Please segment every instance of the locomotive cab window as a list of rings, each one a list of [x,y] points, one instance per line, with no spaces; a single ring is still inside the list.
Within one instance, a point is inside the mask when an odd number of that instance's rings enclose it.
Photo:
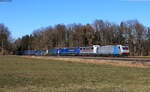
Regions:
[[[123,47],[123,50],[128,50],[128,47]]]

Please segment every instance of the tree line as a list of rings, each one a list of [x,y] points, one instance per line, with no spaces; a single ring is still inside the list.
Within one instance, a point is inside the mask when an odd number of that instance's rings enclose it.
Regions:
[[[51,26],[34,30],[32,34],[26,35],[12,42],[9,41],[9,34],[10,34],[8,30],[5,26],[1,24],[0,29],[0,50],[2,53],[2,50],[13,51],[29,50],[40,49],[46,50],[47,49],[57,47],[77,47],[81,46],[100,45],[112,45],[116,44],[129,45],[130,55],[135,56],[146,56],[150,55],[150,28],[146,27],[136,20],[134,20],[124,21],[119,24],[112,23],[107,21],[99,20],[95,20],[93,23],[89,24],[69,24],[71,25],[58,24],[53,27]],[[7,37],[4,37],[3,34],[7,34]],[[2,33],[5,29],[6,33]],[[7,45],[12,44],[9,46]]]
[[[0,55],[3,54],[10,54],[10,53],[12,50],[12,46],[11,39],[10,32],[7,27],[3,24],[0,24]]]

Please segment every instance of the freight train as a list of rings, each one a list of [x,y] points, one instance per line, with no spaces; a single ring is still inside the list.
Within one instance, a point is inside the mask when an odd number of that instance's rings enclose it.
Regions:
[[[64,48],[51,48],[47,50],[31,50],[17,51],[17,54],[22,55],[52,55],[56,56],[58,55],[62,56],[71,55],[83,55],[81,56],[85,55],[88,56],[86,55],[93,56],[91,55],[98,56],[122,56],[127,55],[125,56],[129,55],[129,51],[128,46],[118,45],[110,45],[102,46],[98,45],[94,45],[92,46],[80,47]]]

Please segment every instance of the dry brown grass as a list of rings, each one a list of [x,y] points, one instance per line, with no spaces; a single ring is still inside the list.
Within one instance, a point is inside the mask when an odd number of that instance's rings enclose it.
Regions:
[[[119,60],[121,61],[117,60],[118,61],[114,60],[102,60],[88,59],[82,59],[74,57],[72,58],[68,58],[56,57],[52,57],[38,56],[24,56],[22,57],[29,58],[41,59],[52,60],[61,60],[71,62],[79,62],[88,63],[103,64],[107,64],[117,66],[121,66],[134,67],[149,68],[150,68],[150,62],[146,62],[140,61],[142,62],[138,61],[123,61]]]
[[[82,59],[77,58],[47,57],[42,57],[31,56],[27,57],[13,56],[0,56],[0,92],[149,92],[150,88],[150,69],[148,68],[123,67],[120,67],[120,65],[116,65],[116,63],[121,61],[102,60]],[[137,61],[132,64],[137,65]],[[144,67],[148,64],[143,63]],[[77,63],[79,62],[85,62],[83,63]],[[92,64],[92,63],[96,63],[97,64]],[[108,62],[108,66],[107,64],[106,62]],[[117,66],[112,66],[115,65]]]
[[[95,86],[87,85],[70,85],[66,87],[52,88],[54,87],[45,87],[29,86],[25,87],[9,88],[0,88],[0,92],[104,92],[102,91],[107,92],[149,92],[148,89],[149,91],[149,87],[146,86],[136,85],[137,88],[133,91],[130,90],[132,90],[136,87],[134,85],[134,87],[130,85],[126,88],[122,88],[122,86],[114,86],[106,84],[102,85],[96,85],[98,86],[94,85]],[[110,88],[114,90],[112,91],[113,90],[108,90],[108,91],[105,89],[110,89]]]
[[[150,58],[150,56],[128,56],[132,58],[132,57],[135,58]]]

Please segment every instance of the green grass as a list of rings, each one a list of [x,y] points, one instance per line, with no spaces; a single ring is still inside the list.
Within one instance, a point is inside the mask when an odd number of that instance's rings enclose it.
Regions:
[[[108,65],[98,64],[82,63],[70,62],[60,61],[56,61],[37,59],[33,59],[25,58],[17,56],[0,56],[0,92],[150,92],[150,68],[139,68],[123,67]]]

